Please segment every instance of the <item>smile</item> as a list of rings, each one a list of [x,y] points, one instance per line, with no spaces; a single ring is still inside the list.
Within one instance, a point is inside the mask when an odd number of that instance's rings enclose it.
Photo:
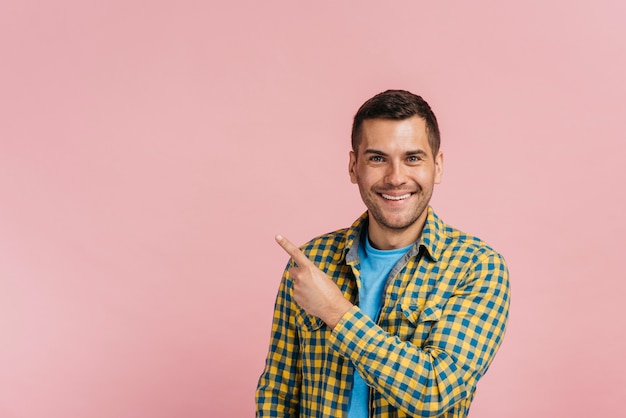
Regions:
[[[399,196],[393,196],[382,193],[381,194],[381,195],[384,199],[396,201],[403,200],[409,198],[412,194],[413,193],[409,193]]]

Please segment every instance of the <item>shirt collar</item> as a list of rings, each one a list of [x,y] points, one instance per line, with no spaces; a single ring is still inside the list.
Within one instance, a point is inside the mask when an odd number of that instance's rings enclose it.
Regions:
[[[440,257],[444,245],[445,235],[445,230],[443,221],[438,217],[429,205],[427,218],[423,229],[417,244],[418,248],[423,247],[433,261],[437,261]]]
[[[413,256],[418,254],[422,247],[433,261],[438,261],[442,251],[445,232],[444,223],[435,213],[430,205],[427,209],[427,218],[422,233],[412,249],[410,249],[408,255]],[[363,228],[367,227],[369,219],[367,212],[364,212],[347,230],[343,255],[347,263],[353,262],[358,259],[358,248],[359,242],[362,237]]]

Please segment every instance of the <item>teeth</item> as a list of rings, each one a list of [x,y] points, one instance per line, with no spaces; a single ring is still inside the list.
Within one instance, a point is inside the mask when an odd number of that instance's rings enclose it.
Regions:
[[[411,193],[407,193],[407,194],[400,196],[392,196],[385,194],[381,194],[383,198],[396,201],[405,199],[411,196]]]

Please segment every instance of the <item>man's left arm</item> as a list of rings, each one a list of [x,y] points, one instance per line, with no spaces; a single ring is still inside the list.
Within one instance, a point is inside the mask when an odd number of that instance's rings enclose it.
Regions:
[[[375,388],[387,402],[412,415],[425,416],[438,416],[472,394],[476,383],[490,365],[502,341],[508,316],[509,294],[508,270],[503,260],[496,252],[480,257],[464,278],[463,283],[442,306],[430,306],[420,314],[425,316],[417,321],[434,321],[426,342],[417,345],[410,341],[403,341],[385,331],[356,307],[351,308],[334,327],[329,340],[334,349],[349,358],[369,385]]]

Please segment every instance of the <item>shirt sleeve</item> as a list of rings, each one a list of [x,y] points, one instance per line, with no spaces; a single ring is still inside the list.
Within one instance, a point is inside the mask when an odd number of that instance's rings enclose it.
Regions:
[[[298,340],[296,334],[295,313],[292,308],[293,304],[289,288],[289,282],[286,278],[287,274],[287,268],[281,282],[275,304],[271,333],[269,349],[264,370],[259,380],[256,391],[256,417],[296,417],[299,413],[299,395],[302,379]]]
[[[503,337],[508,316],[510,293],[507,269],[503,259],[496,252],[481,256],[469,270],[464,279],[440,308],[435,316],[431,310],[426,316],[427,321],[437,319],[427,339],[418,346],[409,341],[403,341],[385,331],[356,307],[347,312],[333,330],[329,341],[334,350],[349,358],[369,385],[375,388],[388,403],[412,416],[438,416],[462,400],[472,395],[477,381],[484,373],[493,359]]]

